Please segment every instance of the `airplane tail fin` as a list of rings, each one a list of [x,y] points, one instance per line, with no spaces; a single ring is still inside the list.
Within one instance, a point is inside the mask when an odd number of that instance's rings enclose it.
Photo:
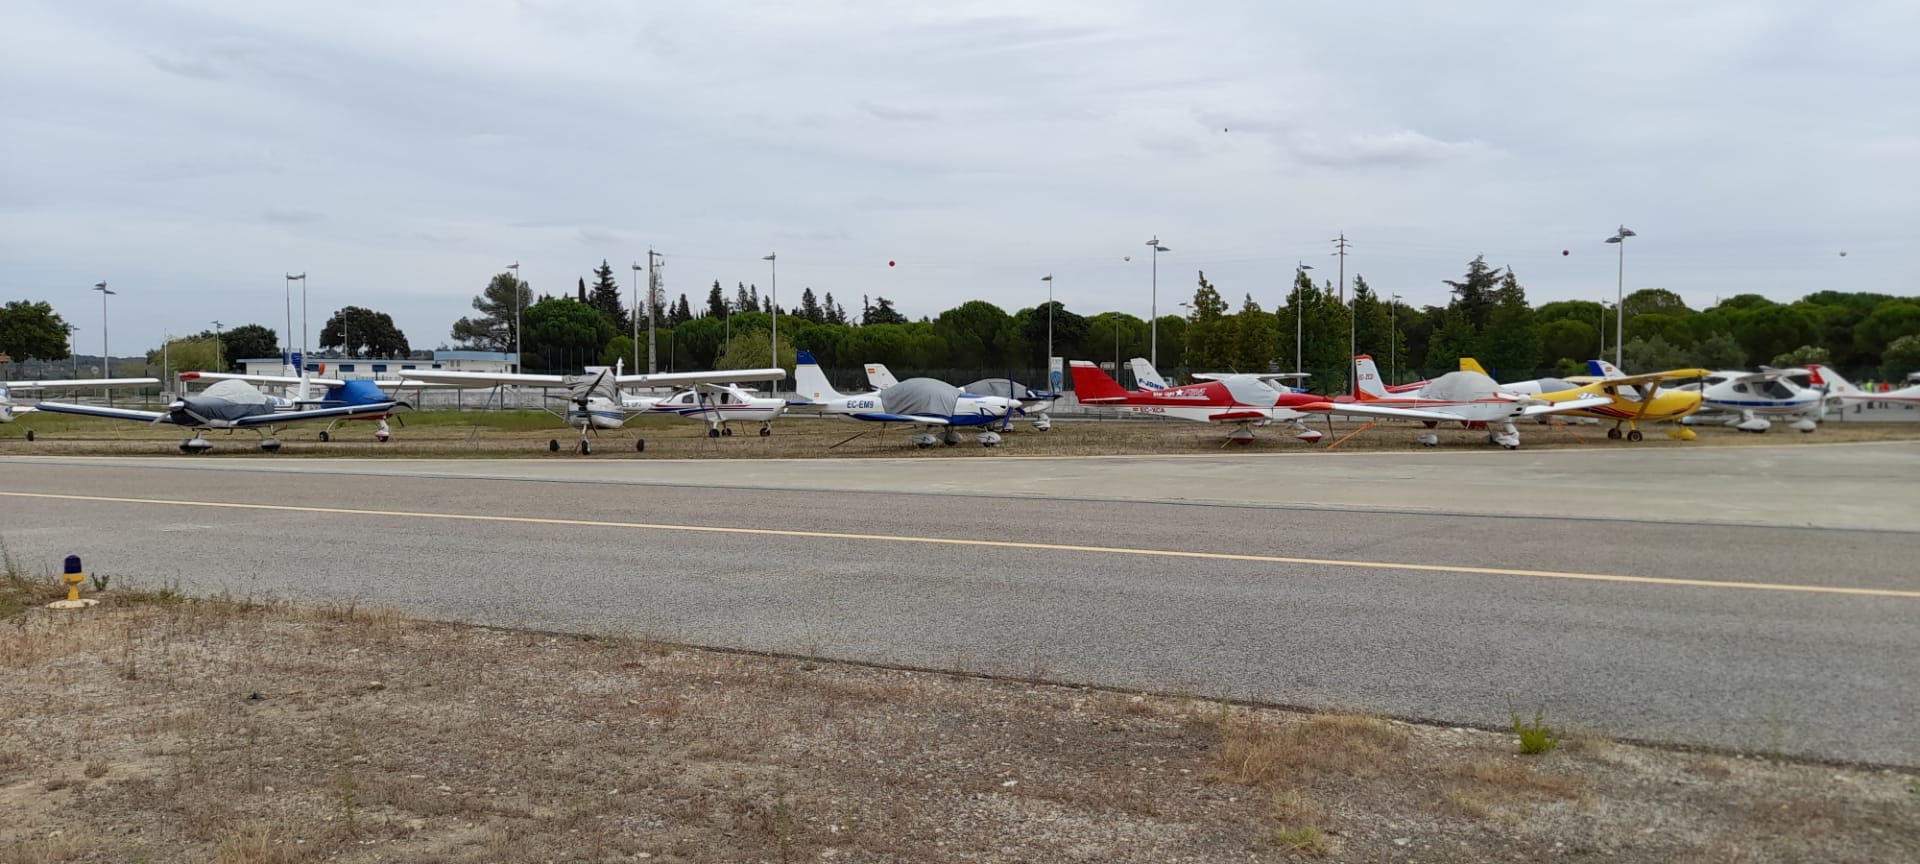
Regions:
[[[1818,388],[1823,388],[1831,396],[1837,396],[1863,393],[1862,389],[1850,382],[1830,367],[1820,364],[1810,364],[1805,367],[1810,371],[1809,383]]]
[[[1595,359],[1588,362],[1589,374],[1602,377],[1625,377],[1625,373],[1611,363],[1603,359]]]
[[[1103,401],[1113,401],[1126,398],[1127,393],[1120,385],[1090,361],[1075,360],[1070,362],[1069,368],[1076,398],[1081,403],[1095,403]]]
[[[897,379],[884,364],[870,363],[865,365],[865,370],[869,385],[876,390],[881,390],[899,383]]]
[[[1458,362],[1460,371],[1476,372],[1491,377],[1484,367],[1475,359],[1470,357],[1461,357]]]
[[[795,379],[796,391],[798,395],[815,402],[843,398],[842,394],[833,389],[823,372],[809,351],[801,350],[796,354]]]
[[[1147,358],[1136,357],[1130,359],[1129,364],[1134,375],[1138,387],[1142,390],[1155,390],[1166,389],[1172,384],[1169,380],[1162,376]]]
[[[1356,372],[1352,395],[1358,400],[1368,400],[1384,398],[1388,395],[1378,372],[1377,366],[1371,356],[1362,354],[1354,357]]]

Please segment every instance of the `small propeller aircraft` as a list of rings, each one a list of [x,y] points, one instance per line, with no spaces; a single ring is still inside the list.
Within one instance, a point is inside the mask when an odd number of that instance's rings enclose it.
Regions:
[[[1059,398],[1059,393],[1033,389],[1009,378],[986,378],[959,387],[965,393],[1002,397],[1018,402],[1016,412],[1023,416],[1028,416],[1035,431],[1047,431],[1052,427],[1048,413]],[[876,391],[901,383],[884,364],[870,363],[864,366],[869,385]]]
[[[682,373],[622,374],[623,363],[591,370],[587,375],[567,375],[409,370],[403,386],[411,386],[416,382],[469,387],[520,386],[569,389],[566,399],[571,405],[561,417],[567,425],[581,431],[575,450],[583,456],[591,453],[590,432],[623,428],[628,416],[648,413],[672,415],[707,421],[709,437],[731,435],[730,421],[761,421],[763,435],[771,434],[770,422],[786,405],[779,399],[752,396],[744,388],[718,386],[786,378],[784,368],[748,369]],[[686,390],[660,398],[623,395],[621,387],[674,387]],[[644,437],[635,437],[635,451],[645,450]],[[558,439],[548,442],[551,452],[560,449]]]
[[[39,391],[55,389],[70,389],[154,386],[160,383],[157,378],[115,378],[111,379],[86,379],[19,381],[0,381],[0,423],[12,423],[17,414],[29,413],[38,410],[33,406],[16,404],[11,399],[11,391]],[[34,440],[34,432],[30,429],[26,435],[28,441]]]
[[[279,427],[314,420],[388,414],[407,403],[389,399],[367,381],[368,388],[329,388],[327,407],[280,412],[256,386],[241,380],[221,380],[197,394],[180,396],[162,412],[41,401],[37,407],[42,411],[187,427],[194,431],[193,437],[183,440],[178,447],[183,454],[203,454],[214,446],[203,435],[209,430],[251,429],[260,435],[259,447],[266,452],[277,452],[282,446],[274,431]],[[368,390],[379,399],[371,402]]]
[[[1731,415],[1725,424],[1741,431],[1764,433],[1770,429],[1775,418],[1792,420],[1791,428],[1809,434],[1818,428],[1817,422],[1825,417],[1831,397],[1826,382],[1817,370],[1789,369],[1768,369],[1758,372],[1733,370],[1709,372],[1698,385],[1687,387],[1701,397],[1701,413]],[[1588,365],[1597,372],[1611,376],[1620,374],[1618,368],[1603,360],[1593,360]],[[1684,418],[1681,422],[1691,424],[1701,418],[1697,416]]]
[[[1559,403],[1601,396],[1609,399],[1611,404],[1564,412],[1569,415],[1615,421],[1606,434],[1609,439],[1638,442],[1644,439],[1638,424],[1680,420],[1698,411],[1701,405],[1700,393],[1661,387],[1668,380],[1699,378],[1708,374],[1708,370],[1689,368],[1633,376],[1601,374],[1564,379],[1547,378],[1500,384],[1503,391],[1537,397],[1545,402]],[[1461,370],[1485,374],[1484,368],[1475,359],[1462,357],[1459,362]],[[1681,440],[1693,440],[1694,433],[1683,426],[1675,426],[1668,436]]]
[[[340,404],[373,403],[388,398],[380,388],[380,382],[364,379],[339,379],[314,376],[288,365],[282,375],[193,371],[178,373],[181,382],[234,380],[256,385],[278,385],[284,388],[285,395],[265,394],[265,398],[277,411],[288,412],[310,407],[327,407]],[[334,418],[318,435],[320,442],[328,442],[339,421],[370,420],[378,422],[373,436],[380,442],[385,443],[392,437],[387,419],[401,420],[398,414],[370,412]],[[317,398],[312,395],[315,387],[324,388],[323,395]],[[416,387],[440,386],[413,382]],[[403,382],[394,381],[385,383],[397,385]]]
[[[812,355],[804,350],[798,352],[795,377],[799,398],[791,405],[817,408],[824,414],[846,416],[867,422],[908,424],[921,430],[908,438],[915,446],[924,449],[938,443],[954,446],[960,442],[958,427],[989,427],[1018,409],[1019,402],[1006,397],[974,394],[932,378],[910,378],[865,394],[845,395],[835,391]],[[1000,443],[1002,436],[988,428],[976,435],[976,441],[989,448]]]
[[[1233,424],[1235,428],[1228,434],[1228,442],[1245,442],[1254,439],[1253,427],[1289,422],[1299,440],[1311,443],[1320,439],[1323,434],[1307,427],[1297,406],[1322,403],[1326,397],[1282,391],[1252,375],[1240,375],[1154,390],[1126,391],[1094,363],[1076,359],[1068,364],[1078,402],[1087,406],[1123,408],[1130,413],[1171,417],[1202,422]]]
[[[1286,372],[1270,373],[1199,372],[1188,375],[1196,381],[1222,381],[1230,378],[1241,377],[1254,378],[1281,392],[1306,393],[1305,389],[1285,382],[1296,382],[1311,377],[1311,373],[1299,372]],[[1166,389],[1174,379],[1161,375],[1146,357],[1134,357],[1129,362],[1140,391]]]
[[[1471,428],[1487,428],[1489,441],[1510,450],[1519,448],[1520,438],[1514,420],[1542,415],[1594,408],[1612,404],[1613,398],[1597,395],[1550,402],[1538,397],[1506,391],[1484,372],[1452,371],[1432,380],[1412,394],[1393,394],[1382,387],[1375,362],[1367,354],[1355,357],[1357,371],[1352,402],[1323,401],[1298,407],[1300,411],[1374,417],[1361,431],[1381,419],[1408,419],[1433,422],[1458,422]],[[1437,436],[1430,433],[1421,437],[1420,443],[1429,446],[1437,445]],[[1497,432],[1493,425],[1504,424]]]

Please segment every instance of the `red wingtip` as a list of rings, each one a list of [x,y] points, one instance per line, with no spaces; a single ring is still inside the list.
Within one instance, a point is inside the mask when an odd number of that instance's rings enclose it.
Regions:
[[[200,373],[196,371],[188,371],[184,372],[178,373],[178,379],[183,381],[188,380],[194,380],[200,378]]]

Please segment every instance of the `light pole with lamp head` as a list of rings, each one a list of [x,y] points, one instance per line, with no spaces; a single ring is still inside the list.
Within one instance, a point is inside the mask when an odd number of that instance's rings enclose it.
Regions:
[[[1046,356],[1043,360],[1046,370],[1049,390],[1057,391],[1061,382],[1055,381],[1052,368],[1053,348],[1053,284],[1054,278],[1052,273],[1042,277],[1041,281],[1046,282],[1048,291],[1047,310],[1047,345]]]
[[[210,322],[214,325],[216,332],[216,371],[220,371],[224,372],[225,368],[222,362],[222,351],[223,347],[222,338],[223,323],[217,320]]]
[[[111,378],[111,358],[108,340],[108,325],[107,302],[106,297],[116,293],[108,288],[108,284],[103,280],[95,285],[93,290],[102,292],[102,335],[103,339],[102,378]],[[110,388],[106,388],[105,395],[111,405],[112,392]]]
[[[770,263],[770,282],[769,303],[771,315],[770,357],[772,366],[780,366],[778,355],[777,333],[778,328],[777,277],[777,253],[770,253],[761,259]],[[770,381],[769,395],[778,395],[778,378]]]
[[[640,274],[643,268],[635,261],[631,266],[633,274],[633,303],[630,312],[632,332],[631,336],[633,348],[633,369],[636,375],[640,367],[639,354],[638,326],[641,309],[639,294]],[[651,297],[651,286],[649,288]]]
[[[72,357],[73,373],[74,378],[78,379],[78,361],[75,338],[73,334],[81,328],[70,323],[67,323],[63,325],[67,334],[69,345],[70,356]]]
[[[513,273],[513,287],[514,291],[512,301],[514,316],[514,360],[513,367],[516,374],[523,371],[522,359],[521,318],[522,283],[520,279],[520,264],[517,260],[505,268]]]
[[[1304,312],[1299,301],[1304,299],[1300,293],[1302,289],[1300,283],[1305,271],[1313,269],[1312,265],[1306,265],[1302,262],[1297,262],[1296,277],[1291,296],[1290,304],[1294,307],[1293,311],[1296,322],[1296,355],[1295,374],[1302,373],[1302,362],[1303,328]]]
[[[1159,253],[1171,250],[1161,245],[1156,236],[1145,243],[1152,249],[1152,291],[1150,301],[1150,362],[1157,370],[1157,257]]]
[[[1615,234],[1604,241],[1619,246],[1617,282],[1617,294],[1615,307],[1616,315],[1615,367],[1622,367],[1622,356],[1624,320],[1624,252],[1626,238],[1637,236],[1635,232],[1621,225]]]
[[[286,329],[285,340],[288,347],[286,354],[286,363],[293,366],[296,353],[292,348],[291,340],[290,287],[292,281],[298,280],[302,282],[303,288],[303,323],[305,311],[305,285],[306,274],[285,274]],[[301,357],[299,365],[304,368],[304,340],[299,353]],[[300,369],[296,369],[295,374],[299,374]]]

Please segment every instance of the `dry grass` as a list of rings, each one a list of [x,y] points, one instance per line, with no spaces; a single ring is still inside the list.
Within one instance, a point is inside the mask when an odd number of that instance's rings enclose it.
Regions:
[[[0,631],[0,743],[0,860],[26,862],[589,861],[864,861],[1523,860],[1553,858],[1557,843],[1624,861],[1674,861],[1712,837],[1761,837],[1737,846],[1757,862],[1915,860],[1920,843],[1906,777],[1610,747],[1603,760],[1568,750],[1520,763],[1504,735],[1438,729],[1349,714],[1302,715],[1162,697],[691,650],[642,640],[566,637],[414,621],[348,603],[309,610],[249,599],[191,599],[161,590],[110,591],[102,608],[62,617],[36,607]],[[1731,775],[1715,783],[1679,782],[1724,762]]]

